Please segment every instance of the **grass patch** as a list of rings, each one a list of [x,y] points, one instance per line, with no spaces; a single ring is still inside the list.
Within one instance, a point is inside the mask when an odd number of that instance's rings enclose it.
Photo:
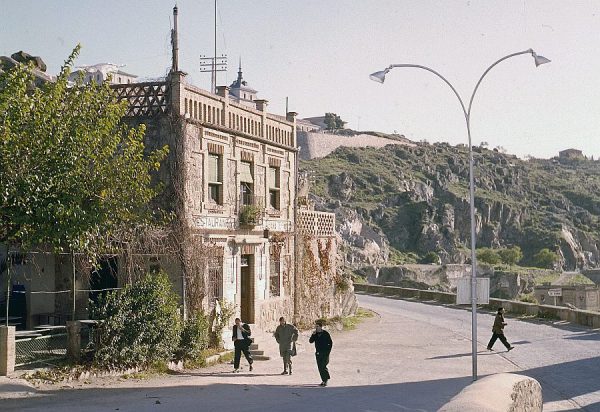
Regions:
[[[355,315],[342,318],[341,320],[343,328],[343,330],[352,330],[356,329],[357,325],[366,319],[374,317],[375,313],[367,309],[359,307],[356,312]]]
[[[202,351],[199,357],[195,359],[184,361],[185,369],[197,369],[207,367],[207,359],[212,356],[217,355],[225,350],[221,349],[210,348]],[[226,353],[219,359],[219,363],[225,363],[231,361],[233,358],[233,352],[230,351]]]

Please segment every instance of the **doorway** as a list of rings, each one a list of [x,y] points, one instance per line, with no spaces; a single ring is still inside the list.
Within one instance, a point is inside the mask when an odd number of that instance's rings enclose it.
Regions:
[[[254,255],[242,255],[241,260],[240,280],[241,294],[240,317],[243,323],[254,323],[254,269],[253,271],[254,263]]]
[[[90,280],[90,288],[89,297],[94,303],[98,303],[100,296],[104,296],[108,291],[105,289],[112,289],[118,287],[117,269],[118,271],[117,261],[116,257],[102,258],[99,263],[99,267],[91,273]]]

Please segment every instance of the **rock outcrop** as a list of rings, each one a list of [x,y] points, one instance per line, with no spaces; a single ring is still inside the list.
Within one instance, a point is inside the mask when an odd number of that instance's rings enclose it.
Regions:
[[[316,209],[335,212],[346,265],[355,268],[366,266],[376,267],[413,261],[431,251],[436,252],[442,263],[469,263],[470,215],[468,196],[468,150],[463,146],[419,143],[415,146],[388,146],[381,148],[339,148],[327,157],[302,163],[302,168],[310,172],[314,187],[311,199]],[[524,251],[524,265],[532,264],[535,254],[544,247],[554,251],[561,257],[556,268],[570,269],[600,266],[600,163],[585,159],[566,163],[553,160],[534,159],[523,161],[514,156],[476,146],[474,150],[475,172],[476,239],[478,247],[503,247],[517,245]]]

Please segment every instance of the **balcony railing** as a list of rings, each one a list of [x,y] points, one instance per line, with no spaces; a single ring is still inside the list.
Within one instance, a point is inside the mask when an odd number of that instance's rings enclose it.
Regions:
[[[297,216],[297,228],[299,233],[317,237],[331,237],[335,235],[335,214],[333,213],[322,212],[303,210],[299,210]]]

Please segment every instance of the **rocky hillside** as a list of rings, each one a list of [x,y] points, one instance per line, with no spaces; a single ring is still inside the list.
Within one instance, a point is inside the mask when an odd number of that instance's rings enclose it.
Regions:
[[[351,267],[378,266],[419,261],[428,251],[435,251],[444,263],[463,263],[468,261],[470,229],[468,195],[468,152],[465,146],[420,143],[413,147],[396,145],[379,148],[340,148],[324,158],[301,162],[311,184],[311,198],[317,210],[332,211],[337,215],[338,230],[344,241],[346,263]],[[474,147],[475,168],[477,245],[483,247],[521,246],[524,254],[523,265],[531,263],[534,254],[544,247],[559,253],[559,265],[564,269],[600,266],[600,162],[585,159],[561,162],[555,159],[521,160],[514,156],[480,147]]]

